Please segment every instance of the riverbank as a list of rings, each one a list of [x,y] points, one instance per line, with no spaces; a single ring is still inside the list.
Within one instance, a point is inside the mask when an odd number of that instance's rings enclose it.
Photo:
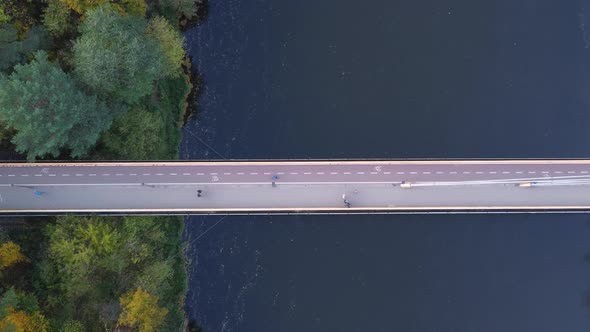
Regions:
[[[30,3],[8,0],[0,5],[0,30],[15,37],[8,45],[0,44],[0,51],[19,49],[24,53],[0,59],[0,69],[4,75],[0,87],[0,137],[8,150],[12,147],[30,160],[178,160],[182,125],[195,110],[194,101],[199,85],[192,82],[199,76],[191,69],[191,60],[184,51],[181,29],[199,20],[194,16],[202,12],[201,1],[184,1],[182,9],[165,0],[94,6],[69,6],[60,1]],[[178,331],[199,329],[185,320],[184,305],[187,288],[187,266],[182,239],[184,221],[182,217],[69,217],[23,219],[13,223],[2,223],[0,230],[0,262],[8,249],[17,258],[0,265],[0,327],[20,329],[26,320],[33,322],[35,331],[99,331],[119,329],[142,329],[146,331]],[[37,144],[27,145],[19,138],[29,134],[13,116],[32,107],[40,114],[62,114],[48,119],[32,120]],[[92,67],[106,58],[101,51],[112,52],[120,62],[100,62],[101,70]],[[132,38],[140,41],[130,53],[121,52]],[[49,89],[65,80],[72,88],[59,91]],[[76,99],[88,105],[79,109],[68,101]],[[24,98],[8,99],[8,95],[33,96],[31,101]],[[48,73],[37,75],[20,75],[21,71]],[[21,92],[29,86],[39,86],[38,91]],[[57,141],[47,133],[56,133],[65,139]],[[34,37],[44,41],[33,46]],[[66,102],[60,109],[60,97]],[[126,37],[117,40],[118,33]]]

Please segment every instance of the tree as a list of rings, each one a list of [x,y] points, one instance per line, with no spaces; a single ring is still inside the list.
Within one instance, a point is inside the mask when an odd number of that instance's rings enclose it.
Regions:
[[[183,36],[173,27],[168,22],[166,19],[160,16],[156,16],[150,20],[146,32],[148,36],[158,41],[161,50],[163,55],[164,64],[163,66],[164,76],[177,77],[182,74],[181,66],[185,53],[183,46],[184,42]]]
[[[54,37],[58,37],[64,34],[70,27],[70,8],[67,4],[60,0],[49,0],[48,5],[43,16],[43,23],[48,32]]]
[[[139,160],[158,159],[166,159],[164,137],[163,133],[164,129],[164,123],[161,115],[155,112],[148,111],[138,106],[128,112],[115,120],[112,127],[101,136],[102,147],[109,159]]]
[[[13,74],[6,78],[0,77],[0,120],[8,126],[15,129],[17,133],[12,140],[19,152],[27,152],[28,160],[47,155],[58,156],[61,149],[70,149],[70,156],[77,157],[83,156],[89,148],[93,146],[102,132],[110,126],[113,118],[120,113],[121,108],[115,105],[108,105],[94,96],[86,95],[75,83],[71,78],[56,65],[49,63],[46,52],[41,51],[35,54],[35,59],[27,65],[17,65]]]
[[[165,316],[167,315],[168,311],[167,309],[158,307],[158,298],[148,293],[140,287],[135,292],[131,291],[123,295],[120,300],[122,311],[119,317],[118,325],[134,328],[141,332],[146,332],[159,331],[160,326],[163,324]]]
[[[159,46],[155,40],[145,35],[146,21],[142,17],[122,16],[116,12],[113,6],[107,4],[88,11],[85,21],[81,24],[80,28],[82,35],[75,43],[73,49],[73,60],[75,72],[81,81],[95,91],[103,95],[113,97],[130,104],[134,104],[152,91],[154,83],[161,75],[163,59]]]
[[[4,8],[0,5],[0,25],[7,23],[10,21],[10,17],[9,16],[5,14]]]
[[[3,270],[16,264],[19,263],[28,261],[27,257],[22,254],[20,246],[11,241],[1,244],[0,247],[0,270]]]
[[[83,15],[88,11],[106,3],[113,2],[113,7],[117,9],[120,13],[125,14],[125,13],[133,15],[144,16],[146,11],[146,5],[145,0],[121,0],[116,2],[111,0],[64,0],[67,5],[73,10]]]
[[[0,24],[0,71],[5,71],[11,68],[16,64],[24,62],[30,54],[40,49],[46,48],[48,46],[47,35],[43,28],[37,26],[32,28],[26,35],[25,39],[21,41],[18,38],[16,28],[10,24]]]
[[[8,307],[8,315],[0,321],[0,331],[16,327],[16,332],[46,332],[48,328],[48,323],[44,316],[38,312],[35,312],[31,314],[21,310],[17,311],[12,307]]]

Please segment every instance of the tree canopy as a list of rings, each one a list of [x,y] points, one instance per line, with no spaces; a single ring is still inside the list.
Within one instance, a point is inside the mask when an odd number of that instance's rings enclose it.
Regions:
[[[146,12],[146,5],[145,0],[122,0],[118,1],[106,0],[64,0],[67,5],[73,10],[81,14],[85,14],[89,10],[93,9],[101,5],[109,3],[113,3],[112,6],[122,13],[127,13],[133,15],[144,16]]]
[[[162,76],[162,71],[164,60],[157,41],[146,36],[145,32],[147,24],[144,18],[132,16],[121,16],[109,3],[90,10],[80,28],[81,36],[75,43],[73,49],[73,60],[76,74],[81,81],[97,92],[131,104],[138,102],[141,98],[151,93],[155,81]]]
[[[110,126],[113,118],[118,113],[119,107],[109,106],[95,96],[86,95],[62,69],[48,61],[46,52],[38,51],[31,63],[24,65],[17,65],[10,77],[0,77],[0,121],[4,122],[7,126],[15,129],[17,133],[12,140],[19,152],[26,152],[29,160],[46,155],[58,156],[62,148],[69,149],[72,156],[77,157],[83,156],[95,143],[102,132]]]
[[[19,40],[17,33],[17,29],[11,24],[0,24],[0,71],[5,71],[11,68],[16,64],[25,62],[27,56],[37,50],[44,48],[48,46],[47,35],[44,29],[39,26],[34,27],[28,32],[23,40]]]
[[[150,20],[146,32],[148,36],[158,41],[161,50],[163,55],[163,76],[176,77],[182,75],[181,65],[185,54],[183,46],[184,42],[183,36],[175,29],[170,25],[166,19],[160,16],[156,16]]]
[[[21,252],[20,246],[11,241],[8,241],[0,245],[0,270],[3,270],[14,265],[22,262],[26,262],[28,260],[26,256]]]
[[[120,315],[118,324],[122,326],[127,326],[136,329],[141,332],[151,332],[158,331],[163,322],[169,310],[158,307],[158,298],[150,294],[139,286],[135,292],[131,291],[123,295],[120,299],[122,310]]]

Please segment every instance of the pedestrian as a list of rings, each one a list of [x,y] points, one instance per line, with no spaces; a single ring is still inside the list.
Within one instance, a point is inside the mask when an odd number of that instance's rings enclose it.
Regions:
[[[43,193],[39,191],[35,191],[34,194],[37,196],[39,196]]]

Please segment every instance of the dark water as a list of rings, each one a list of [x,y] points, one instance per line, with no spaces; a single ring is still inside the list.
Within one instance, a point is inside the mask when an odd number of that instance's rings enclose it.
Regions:
[[[187,45],[206,87],[198,102],[199,115],[186,125],[181,149],[183,158],[391,158],[590,157],[590,1],[510,0],[481,1],[465,0],[384,1],[320,0],[312,3],[288,0],[259,1],[211,0],[207,22],[186,33]],[[228,217],[201,236],[219,217],[190,217],[185,235],[190,244],[190,286],[187,302],[188,315],[202,323],[207,331],[587,331],[590,327],[590,309],[584,303],[590,291],[590,264],[583,259],[590,251],[590,215],[480,215]]]

